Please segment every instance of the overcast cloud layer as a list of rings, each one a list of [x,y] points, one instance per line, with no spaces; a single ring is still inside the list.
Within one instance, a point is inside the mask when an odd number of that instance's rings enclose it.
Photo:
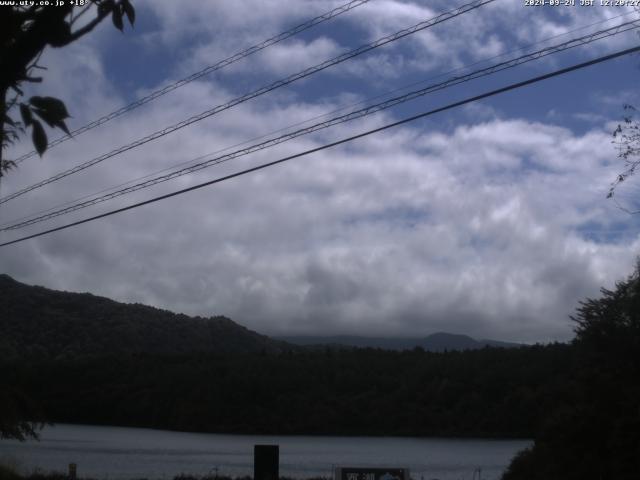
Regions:
[[[630,57],[558,80],[407,125],[179,197],[0,250],[0,270],[24,282],[73,291],[85,291],[127,302],[139,302],[194,315],[225,315],[250,328],[269,334],[341,334],[415,336],[444,331],[481,337],[530,342],[571,339],[571,315],[580,301],[630,274],[640,245],[638,218],[627,215],[605,198],[610,182],[623,167],[610,140],[624,104],[637,99],[638,58]],[[621,14],[626,10],[605,8],[527,8],[518,0],[498,0],[489,6],[234,109],[0,206],[0,224],[251,139],[417,81]],[[46,81],[36,92],[63,98],[72,112],[75,128],[140,96],[342,3],[320,0],[292,2],[277,1],[185,2],[136,0],[139,25],[122,35],[108,23],[81,43],[45,54]],[[451,2],[374,0],[345,16],[180,89],[147,106],[48,152],[42,160],[32,158],[2,181],[4,195],[291,73],[454,7]],[[84,211],[14,233],[0,233],[4,241],[305,150],[489,89],[637,43],[637,35],[632,33],[491,79],[442,92],[439,96],[306,137]],[[9,153],[16,156],[30,149],[26,141]],[[633,188],[619,198],[633,201]],[[619,19],[580,32],[614,25]]]

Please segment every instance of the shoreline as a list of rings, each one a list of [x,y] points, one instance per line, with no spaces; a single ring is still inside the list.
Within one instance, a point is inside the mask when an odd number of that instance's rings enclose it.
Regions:
[[[85,428],[92,428],[96,427],[125,430],[130,429],[158,433],[167,433],[193,435],[227,436],[232,437],[271,437],[294,438],[319,438],[324,439],[328,438],[349,439],[367,438],[382,439],[399,439],[449,441],[485,441],[489,442],[512,441],[533,442],[533,438],[503,435],[468,436],[460,435],[428,435],[424,436],[414,435],[377,434],[367,433],[342,434],[332,433],[261,433],[218,431],[214,432],[206,431],[194,431],[131,425],[121,425],[92,423],[94,424],[68,422],[51,422],[45,425],[39,432],[47,429],[67,426]]]

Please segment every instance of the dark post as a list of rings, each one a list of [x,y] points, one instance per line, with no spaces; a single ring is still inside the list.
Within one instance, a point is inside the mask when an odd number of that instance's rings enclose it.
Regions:
[[[76,480],[77,474],[77,464],[73,463],[70,463],[68,466],[68,476],[69,480]]]
[[[254,445],[254,480],[279,480],[279,445]]]

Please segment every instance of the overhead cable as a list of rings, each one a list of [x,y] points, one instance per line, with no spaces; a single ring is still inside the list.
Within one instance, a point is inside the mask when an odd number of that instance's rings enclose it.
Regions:
[[[379,39],[371,43],[362,46],[285,78],[272,83],[259,89],[212,108],[182,121],[146,136],[131,143],[120,147],[32,185],[4,197],[0,198],[0,205],[31,191],[86,169],[107,159],[157,139],[237,105],[316,73],[330,67],[382,46],[471,11],[496,0],[477,0],[470,3],[441,14],[433,18]]]
[[[43,231],[6,242],[0,243],[0,247],[7,246],[107,217],[199,189],[250,173],[260,170],[336,146],[373,134],[470,103],[513,90],[574,71],[611,60],[623,56],[640,51],[640,45],[591,60],[577,64],[542,75],[538,76],[456,102],[425,112],[373,129],[327,144],[276,160],[189,187],[107,212]]]
[[[328,112],[311,117],[260,135],[199,156],[146,174],[104,189],[34,212],[0,224],[0,230],[7,225],[53,211],[65,206],[106,193],[177,168],[188,165],[214,155],[266,138],[274,134],[286,131],[335,114],[366,103],[381,98],[421,85],[433,80],[458,72],[465,71],[474,66],[482,64],[498,58],[503,58],[520,51],[525,51],[530,48],[560,37],[566,37],[579,31],[623,17],[628,16],[636,12],[627,12],[615,16],[599,20],[544,39],[522,47],[518,47],[507,52],[497,54],[451,70],[378,94],[366,98],[349,104],[338,107]]]
[[[173,171],[90,199],[72,204],[23,221],[19,221],[2,227],[0,231],[14,230],[38,223],[94,205],[186,175],[243,156],[265,149],[307,134],[370,115],[440,90],[483,77],[539,59],[543,57],[600,40],[640,27],[640,20],[634,20],[578,38],[577,38],[505,61],[416,90],[330,119],[274,138]]]
[[[46,147],[49,149],[58,145],[69,139],[93,129],[183,86],[200,78],[230,65],[242,59],[304,31],[358,7],[371,0],[353,0],[270,38],[260,43],[247,48],[229,57],[155,91],[125,106],[70,132],[70,135],[65,135],[49,143]],[[38,153],[34,150],[21,156],[14,160],[16,164],[36,155]]]

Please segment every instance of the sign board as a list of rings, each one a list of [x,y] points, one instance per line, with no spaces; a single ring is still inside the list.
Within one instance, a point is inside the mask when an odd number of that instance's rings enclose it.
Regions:
[[[254,445],[254,480],[279,480],[279,445]]]
[[[405,468],[389,467],[391,468],[377,467],[339,467],[335,469],[335,480],[409,480],[409,470]]]

